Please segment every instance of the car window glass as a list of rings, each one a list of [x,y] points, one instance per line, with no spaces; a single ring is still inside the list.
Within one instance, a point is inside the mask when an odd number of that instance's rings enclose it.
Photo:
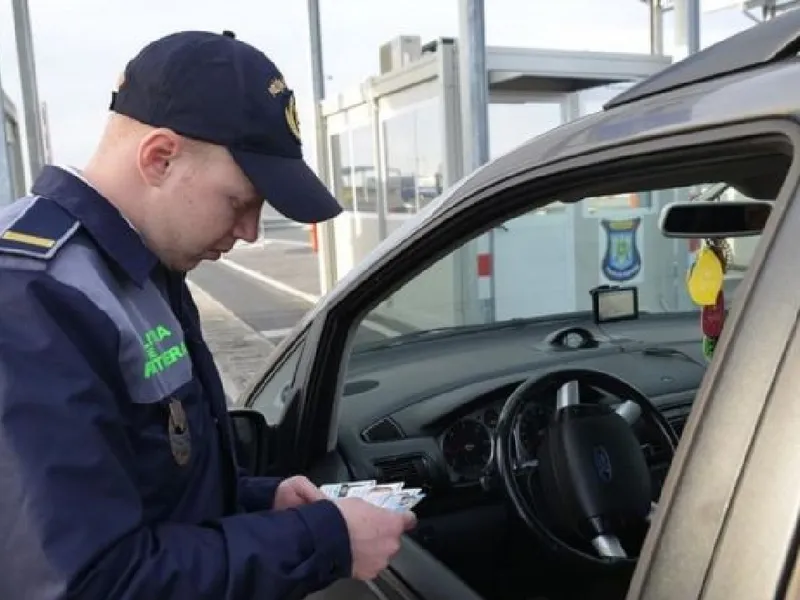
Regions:
[[[301,343],[290,351],[283,362],[267,377],[263,386],[254,397],[252,408],[262,413],[270,425],[277,423],[280,419],[283,409],[283,393],[290,387],[294,380],[296,371],[302,352],[303,344]]]
[[[572,206],[556,202],[505,222],[489,235],[482,235],[466,243],[420,273],[370,311],[358,326],[353,351],[372,350],[382,344],[398,345],[409,335],[435,335],[439,330],[508,323],[516,319],[543,318],[592,309],[590,290],[599,286],[637,286],[640,312],[652,314],[700,311],[687,292],[686,275],[696,256],[701,241],[666,239],[656,226],[661,208],[669,202],[694,199],[716,182],[687,187],[655,190],[637,190],[626,193],[586,198]],[[730,256],[724,286],[727,307],[735,301],[735,294],[761,237],[729,239]],[[748,198],[730,187],[714,201],[721,202]]]

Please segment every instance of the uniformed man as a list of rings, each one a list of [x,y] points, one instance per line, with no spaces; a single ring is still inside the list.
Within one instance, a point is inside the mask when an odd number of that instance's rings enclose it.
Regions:
[[[397,550],[402,532],[413,525],[413,514],[397,515],[352,498],[331,503],[305,477],[278,480],[240,477],[234,462],[231,429],[220,379],[201,333],[197,311],[183,276],[203,259],[216,259],[238,240],[255,240],[263,198],[291,219],[309,223],[332,218],[341,208],[303,161],[293,95],[277,68],[260,51],[225,34],[182,32],[154,41],[129,63],[111,104],[112,114],[96,153],[82,172],[46,166],[27,196],[0,213],[0,598],[123,600],[299,598],[344,577],[373,578]]]

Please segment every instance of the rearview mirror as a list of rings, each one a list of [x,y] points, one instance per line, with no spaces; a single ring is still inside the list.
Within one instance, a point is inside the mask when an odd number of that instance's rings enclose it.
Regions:
[[[263,414],[253,409],[241,408],[229,409],[232,425],[237,461],[240,467],[244,469],[248,475],[259,475],[263,473],[269,454],[268,450],[271,430]]]
[[[664,207],[661,212],[659,226],[663,235],[668,238],[717,238],[744,237],[760,235],[771,213],[772,204],[761,201],[719,201],[707,202],[695,201],[693,202],[675,202]]]

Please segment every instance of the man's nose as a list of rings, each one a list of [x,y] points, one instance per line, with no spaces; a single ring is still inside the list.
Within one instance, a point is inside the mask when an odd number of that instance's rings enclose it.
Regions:
[[[259,207],[259,210],[251,211],[246,214],[239,220],[233,233],[236,238],[251,243],[255,242],[258,238],[260,226],[260,218],[261,212]]]

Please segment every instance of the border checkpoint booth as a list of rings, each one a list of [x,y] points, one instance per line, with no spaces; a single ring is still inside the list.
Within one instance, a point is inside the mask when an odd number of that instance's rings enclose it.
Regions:
[[[690,260],[687,244],[662,238],[655,225],[661,205],[679,198],[677,190],[592,199],[571,206],[555,202],[543,210],[508,221],[503,228],[483,235],[437,263],[377,308],[390,320],[423,328],[506,319],[592,308],[587,289],[603,284],[639,285],[642,310],[655,301],[682,304],[688,300],[682,286],[647,285],[647,273],[672,268],[677,260]],[[461,127],[458,48],[455,39],[440,38],[423,45],[418,36],[401,36],[380,47],[380,74],[321,103],[327,138],[328,184],[346,210],[329,224],[334,252],[320,250],[321,282],[337,281],[402,224],[465,174]],[[491,159],[565,122],[600,110],[605,102],[634,83],[672,64],[669,57],[647,54],[593,52],[489,46],[485,60],[489,84],[488,127]],[[601,266],[610,227],[633,226],[643,267],[628,280],[607,280]],[[450,300],[435,308],[424,300],[433,297]],[[531,278],[519,277],[528,268]]]

